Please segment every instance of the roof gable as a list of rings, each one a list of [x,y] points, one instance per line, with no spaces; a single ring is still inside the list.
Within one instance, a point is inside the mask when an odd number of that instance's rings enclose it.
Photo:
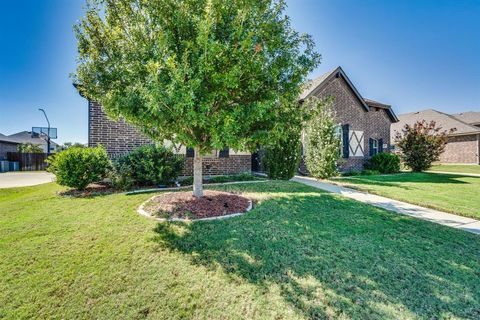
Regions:
[[[369,111],[369,108],[365,101],[353,84],[340,66],[318,77],[311,81],[307,82],[306,87],[300,95],[300,100],[301,102],[318,92],[331,81],[336,78],[340,77],[344,79],[348,86],[352,91],[362,106],[366,110],[364,111]]]

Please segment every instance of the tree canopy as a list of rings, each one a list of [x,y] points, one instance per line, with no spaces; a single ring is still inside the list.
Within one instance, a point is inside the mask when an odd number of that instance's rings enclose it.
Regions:
[[[272,0],[89,0],[85,15],[75,27],[79,56],[74,80],[85,96],[102,104],[107,114],[114,118],[121,117],[141,128],[148,135],[158,141],[166,139],[199,149],[203,153],[226,147],[249,150],[260,142],[266,143],[282,133],[281,127],[289,124],[289,118],[299,112],[297,100],[301,85],[309,72],[319,64],[320,57],[314,50],[314,43],[309,35],[300,34],[291,28],[289,17],[284,15],[285,2]]]

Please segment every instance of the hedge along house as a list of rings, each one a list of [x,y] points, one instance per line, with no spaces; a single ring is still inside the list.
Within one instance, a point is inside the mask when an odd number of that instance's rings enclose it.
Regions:
[[[412,125],[417,122],[424,120],[428,122],[434,121],[437,127],[441,127],[444,130],[449,131],[455,129],[453,133],[449,134],[447,144],[443,153],[440,157],[440,163],[473,164],[480,164],[480,112],[469,112],[452,115],[431,109],[399,115],[400,121],[391,127],[392,143],[397,132],[401,132],[403,127],[407,124]]]
[[[127,123],[122,119],[116,121],[110,120],[103,110],[100,104],[93,101],[88,101],[88,146],[91,147],[101,145],[105,148],[109,156],[113,158],[126,154],[138,147],[149,144],[156,143],[147,137],[136,127]],[[247,172],[251,172],[251,154],[247,152],[243,152],[226,149],[224,150],[217,150],[203,157],[203,175],[207,176],[237,174]],[[164,146],[171,146],[173,150],[178,156],[185,157],[184,169],[181,175],[188,176],[193,175],[193,164],[194,152],[192,148],[188,148],[180,145],[174,145],[169,141],[165,141]]]
[[[300,103],[311,97],[316,97],[322,100],[329,98],[333,98],[332,106],[335,116],[335,118],[341,129],[341,154],[342,160],[338,162],[340,171],[361,170],[365,162],[372,156],[378,153],[390,151],[390,125],[398,120],[390,105],[385,104],[372,100],[363,98],[340,66],[306,84],[306,88],[302,93],[300,97]],[[300,172],[304,174],[308,174],[308,170],[302,160],[300,167]]]

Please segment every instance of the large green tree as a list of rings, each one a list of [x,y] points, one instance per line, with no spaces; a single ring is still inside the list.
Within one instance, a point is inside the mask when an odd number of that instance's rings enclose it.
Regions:
[[[74,79],[85,96],[102,104],[107,114],[115,119],[121,117],[140,128],[157,142],[166,139],[194,148],[194,196],[202,197],[202,155],[217,149],[229,148],[251,150],[259,143],[265,143],[281,136],[291,117],[297,118],[298,109],[297,100],[301,84],[319,62],[320,57],[314,50],[314,43],[309,35],[301,34],[292,29],[289,19],[284,13],[285,1],[279,0],[89,0],[86,9],[86,14],[75,27],[79,54],[76,73]]]

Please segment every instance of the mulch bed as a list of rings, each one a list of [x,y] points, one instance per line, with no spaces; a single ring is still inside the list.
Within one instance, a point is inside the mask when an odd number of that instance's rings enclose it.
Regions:
[[[203,218],[216,217],[245,212],[248,208],[250,203],[248,199],[237,194],[218,191],[205,190],[203,198],[195,198],[191,191],[183,192],[174,192],[158,196],[154,198],[145,205],[145,210],[153,216],[164,218],[199,219]]]
[[[59,192],[58,194],[62,196],[78,197],[79,198],[85,197],[89,197],[101,195],[106,195],[111,194],[118,191],[110,185],[105,183],[93,183],[86,186],[88,187],[83,190],[72,189],[65,191]]]

